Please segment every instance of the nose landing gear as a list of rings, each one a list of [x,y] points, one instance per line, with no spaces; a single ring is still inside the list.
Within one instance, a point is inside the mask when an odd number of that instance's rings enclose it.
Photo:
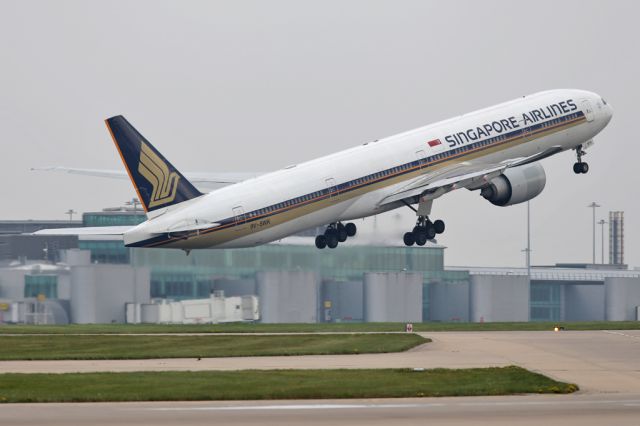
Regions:
[[[575,148],[577,157],[577,162],[573,164],[573,169],[574,173],[579,174],[585,174],[589,171],[589,167],[588,163],[582,161],[582,156],[587,154],[586,153],[583,149],[583,145],[579,145]]]
[[[343,224],[340,222],[329,224],[323,235],[318,235],[315,240],[315,244],[318,249],[323,249],[327,247],[332,249],[337,247],[339,243],[344,242],[350,237],[356,236],[357,228],[355,224],[351,223]]]

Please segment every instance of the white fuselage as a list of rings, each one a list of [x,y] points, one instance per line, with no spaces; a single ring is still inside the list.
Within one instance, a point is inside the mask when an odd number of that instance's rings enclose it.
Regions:
[[[383,200],[413,182],[430,174],[438,175],[457,167],[489,168],[502,162],[534,155],[554,146],[567,150],[589,141],[606,126],[612,115],[612,109],[595,93],[578,90],[553,90],[524,97],[349,149],[260,176],[222,188],[159,213],[125,234],[125,245],[136,246],[191,249],[216,247],[221,248],[250,247],[274,241],[314,226],[370,216],[402,206],[400,201],[384,204]],[[213,224],[210,228],[172,235],[155,231],[194,221]],[[508,135],[519,129],[520,136],[509,139]]]

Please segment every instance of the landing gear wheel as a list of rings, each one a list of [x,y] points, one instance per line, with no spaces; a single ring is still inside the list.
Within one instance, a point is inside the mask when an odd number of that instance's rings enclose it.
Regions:
[[[589,169],[589,167],[588,163],[584,162],[582,162],[581,165],[581,173],[584,174],[588,173]]]
[[[315,240],[315,244],[318,249],[324,249],[327,245],[327,239],[325,235],[318,235]]]
[[[404,233],[404,241],[405,245],[409,246],[416,244],[420,246],[424,245],[428,241],[434,239],[436,235],[444,232],[445,228],[445,223],[441,220],[437,220],[433,222],[425,215],[419,215],[415,225],[411,232]],[[418,213],[418,210],[411,208],[417,213]],[[408,203],[404,203],[409,207],[411,207]]]
[[[339,242],[338,237],[335,233],[330,233],[332,234],[326,235],[327,245],[330,249],[333,249],[337,247]]]
[[[347,240],[348,236],[347,229],[346,231],[345,227],[340,227],[342,228],[338,228],[337,233],[337,237],[339,242],[344,242]]]
[[[428,223],[428,224],[425,228],[425,234],[428,240],[430,240],[434,238],[436,234],[436,231],[434,225],[430,223]]]
[[[415,237],[413,233],[411,232],[406,232],[403,237],[404,244],[407,246],[412,246],[415,242]]]
[[[578,163],[574,163],[573,169],[574,173],[579,174],[585,174],[589,171],[589,167],[588,163],[584,162],[576,162]]]
[[[356,235],[357,231],[357,228],[355,224],[353,223],[347,223],[345,226],[345,228],[347,232],[348,237],[352,237]]]
[[[582,173],[582,164],[584,163],[580,163],[576,162],[573,166],[573,170],[575,174],[579,174]]]

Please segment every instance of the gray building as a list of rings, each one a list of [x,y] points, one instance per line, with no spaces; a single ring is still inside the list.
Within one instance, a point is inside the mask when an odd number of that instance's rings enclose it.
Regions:
[[[128,265],[90,263],[91,252],[82,250],[72,249],[60,251],[61,262],[57,263],[27,262],[16,262],[0,267],[0,299],[5,301],[3,305],[12,306],[15,302],[19,320],[36,323],[100,323],[125,322],[125,303],[148,303],[150,299],[150,273],[148,268],[135,268]],[[15,319],[15,312],[8,318]]]
[[[330,279],[323,281],[321,289],[322,293],[321,299],[322,307],[322,312],[321,321],[326,322],[364,322],[363,287],[363,282],[358,280],[340,281]]]
[[[423,275],[418,273],[402,272],[371,272],[364,274],[363,298],[364,302],[364,321],[369,322],[422,322],[422,307]]]
[[[318,322],[318,304],[320,285],[319,275],[313,272],[301,271],[264,271],[256,274],[257,292],[260,305],[260,316],[263,323],[313,323]]]
[[[605,277],[604,290],[605,320],[610,321],[640,320],[637,316],[640,309],[640,280],[636,277]]]
[[[449,304],[469,306],[469,320],[473,322],[488,321],[588,321],[615,320],[636,320],[636,307],[640,305],[640,271],[635,271],[615,268],[609,265],[573,264],[561,264],[555,267],[535,267],[531,269],[530,284],[526,268],[502,268],[462,267],[450,268],[454,270],[468,272],[470,277],[469,292],[465,295],[464,291],[431,293],[430,306]],[[431,310],[428,320],[451,321],[450,317],[438,316],[443,310]]]

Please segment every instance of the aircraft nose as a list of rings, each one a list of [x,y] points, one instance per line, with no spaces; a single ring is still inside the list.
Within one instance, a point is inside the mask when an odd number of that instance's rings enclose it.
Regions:
[[[607,123],[610,121],[613,115],[613,108],[610,103],[605,102],[603,98],[603,103],[605,104],[604,113],[604,117]]]

